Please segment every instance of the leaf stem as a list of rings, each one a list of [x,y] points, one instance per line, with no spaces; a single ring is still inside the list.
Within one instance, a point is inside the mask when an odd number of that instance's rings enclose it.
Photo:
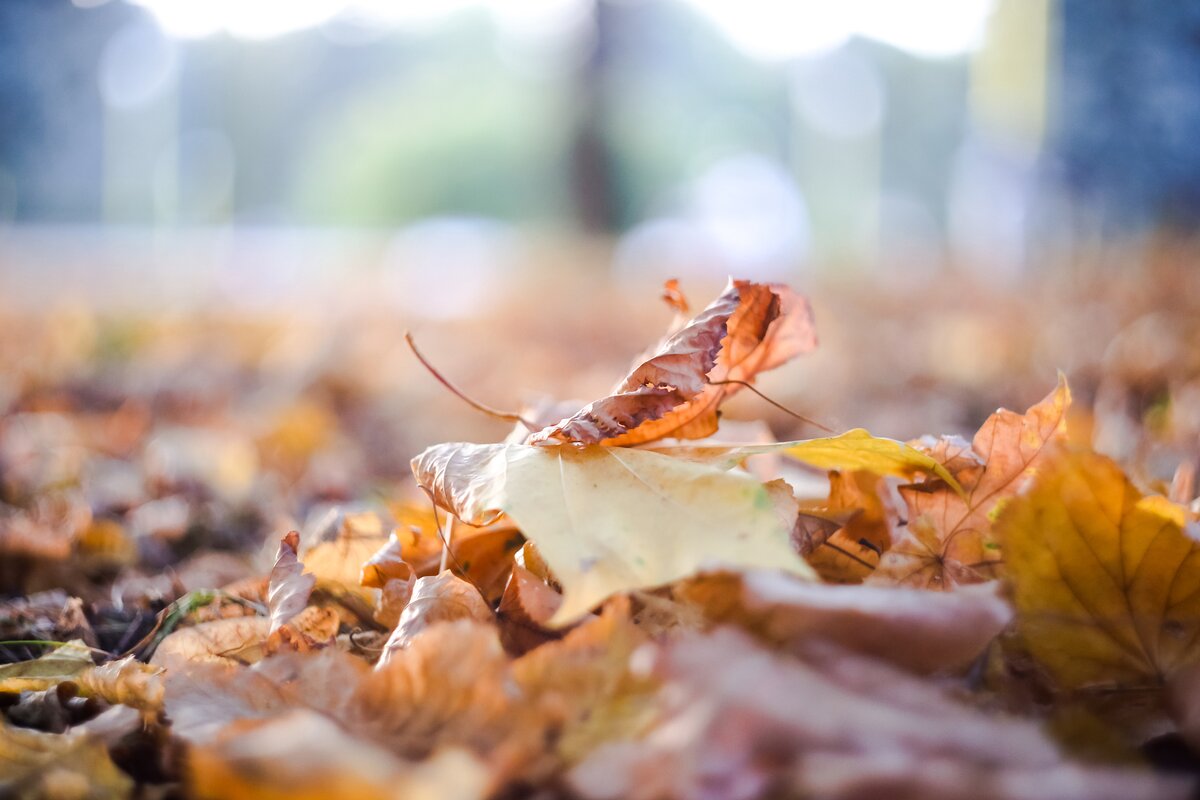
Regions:
[[[830,434],[836,434],[834,430],[820,423],[790,409],[765,395],[748,382],[734,379],[725,379],[723,380],[710,381],[710,385],[720,385],[733,384],[746,388],[763,400],[776,408],[801,421]]]
[[[418,349],[410,331],[405,331],[405,340],[411,350],[421,364],[446,389],[461,400],[473,408],[491,417],[510,422],[522,423],[530,432],[535,432],[539,429],[518,413],[498,410],[477,401],[469,397],[446,378],[428,361]]]

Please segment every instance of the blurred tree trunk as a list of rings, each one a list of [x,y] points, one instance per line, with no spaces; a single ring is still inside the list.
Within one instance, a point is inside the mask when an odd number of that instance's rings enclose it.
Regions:
[[[592,7],[594,30],[590,53],[576,73],[577,122],[570,153],[570,170],[571,194],[578,222],[585,232],[601,234],[610,233],[616,228],[617,212],[613,183],[612,160],[607,141],[606,128],[608,66],[621,13],[619,4],[598,0],[594,0]]]

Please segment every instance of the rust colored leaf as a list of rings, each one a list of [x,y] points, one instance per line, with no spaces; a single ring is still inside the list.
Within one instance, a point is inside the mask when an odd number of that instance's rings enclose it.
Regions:
[[[717,429],[717,410],[722,401],[741,388],[736,382],[751,382],[759,372],[769,370],[817,346],[811,311],[805,298],[780,285],[732,280],[724,293],[685,326],[667,338],[650,358],[635,367],[610,395],[528,438],[531,444],[563,442],[628,446],[653,441],[667,436],[688,439],[707,437]]]
[[[944,440],[935,444],[929,454],[958,469],[956,477],[965,489],[965,498],[937,480],[901,487],[902,495],[908,507],[908,527],[892,548],[885,553],[870,580],[937,590],[994,578],[1002,561],[1000,547],[992,533],[992,521],[1001,504],[1016,494],[1041,464],[1048,444],[1065,440],[1067,410],[1070,404],[1070,392],[1064,377],[1060,376],[1057,388],[1023,415],[1003,409],[992,414],[975,435],[970,455],[962,449],[961,440]]]

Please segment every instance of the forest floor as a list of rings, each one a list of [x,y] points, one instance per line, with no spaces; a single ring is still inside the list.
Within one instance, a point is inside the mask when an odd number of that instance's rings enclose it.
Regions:
[[[69,299],[37,310],[8,302],[0,315],[0,797],[187,797],[980,798],[1151,798],[1192,796],[1200,770],[1200,357],[1200,271],[1166,256],[1142,272],[1058,274],[1003,287],[962,277],[898,281],[794,281],[793,290],[761,284],[682,283],[682,294],[580,271],[527,275],[466,316],[421,319],[361,290],[329,303],[111,310]],[[474,409],[444,384],[509,416]]]

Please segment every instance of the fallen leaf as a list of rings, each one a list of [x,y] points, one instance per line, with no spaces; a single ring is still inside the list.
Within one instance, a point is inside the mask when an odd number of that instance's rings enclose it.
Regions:
[[[607,604],[599,617],[593,617],[571,631],[561,640],[546,644],[517,659],[512,666],[513,677],[541,725],[556,734],[555,750],[568,763],[574,763],[603,741],[638,735],[646,726],[651,709],[646,701],[659,684],[656,680],[635,673],[631,663],[634,654],[648,639],[630,619],[630,602],[625,598],[617,598]]]
[[[386,643],[378,661],[377,668],[384,669],[395,654],[409,646],[415,638],[432,625],[453,620],[468,619],[483,623],[494,622],[494,615],[475,587],[447,571],[435,577],[420,578],[415,582],[410,599],[400,616],[398,623]]]
[[[569,787],[585,798],[642,800],[703,797],[739,799],[778,795],[853,800],[866,797],[1013,800],[1119,800],[1184,798],[1191,783],[1143,773],[1069,763],[1034,722],[992,716],[957,701],[925,680],[830,646],[812,649],[801,662],[767,652],[743,634],[724,628],[710,635],[683,638],[661,649],[652,670],[666,684],[654,699],[656,723],[644,736],[601,745],[567,774]]]
[[[1060,376],[1057,388],[1023,415],[1001,409],[988,418],[973,439],[973,458],[961,450],[961,440],[945,440],[930,450],[944,462],[959,467],[958,476],[965,489],[965,497],[934,481],[902,487],[900,491],[908,507],[908,527],[891,549],[885,553],[870,581],[945,590],[961,583],[977,582],[994,577],[1002,560],[999,547],[992,533],[992,521],[1000,506],[1019,491],[1042,462],[1048,444],[1064,440],[1066,413],[1070,403],[1070,392],[1065,377]]]
[[[88,800],[116,800],[132,796],[134,781],[113,764],[104,743],[84,732],[72,731],[61,734],[51,734],[10,726],[0,715],[0,796],[34,800],[38,799],[81,798]]]
[[[316,576],[304,573],[304,565],[298,559],[299,535],[298,531],[292,531],[281,538],[275,563],[270,573],[268,593],[268,605],[270,617],[269,634],[275,634],[284,624],[288,622],[305,608],[316,582]]]
[[[88,669],[72,679],[84,696],[97,697],[111,704],[125,705],[145,712],[155,712],[162,707],[164,698],[163,669],[137,661],[131,656]]]
[[[332,540],[318,542],[305,550],[302,559],[306,571],[316,578],[316,586],[337,596],[344,594],[356,599],[365,608],[373,608],[375,599],[371,590],[360,584],[363,565],[387,543],[389,536],[380,517],[373,513],[346,514]]]
[[[911,478],[922,473],[936,476],[957,492],[961,489],[956,479],[933,457],[899,441],[874,436],[864,429],[854,429],[832,437],[765,444],[741,445],[657,445],[652,450],[676,458],[724,465],[731,467],[752,456],[780,453],[819,469],[845,471],[865,471],[875,475],[887,475]]]
[[[270,620],[265,617],[252,616],[216,620],[177,630],[166,636],[158,646],[150,660],[152,665],[171,666],[172,662],[199,660],[220,662],[233,661],[247,663],[255,661],[262,657],[265,644],[270,631]]]
[[[1027,493],[1010,502],[995,526],[1004,546],[1021,638],[1037,660],[1066,688],[1159,686],[1178,669],[1200,661],[1200,541],[1186,529],[1185,510],[1160,496],[1143,496],[1112,460],[1092,452],[1059,450],[1047,458]]]
[[[458,619],[431,626],[404,650],[396,650],[358,685],[341,719],[349,728],[405,757],[421,758],[442,746],[459,745],[504,760],[509,756],[495,753],[516,730],[536,739],[537,730],[522,723],[528,711],[519,705],[517,695],[510,690],[509,662],[501,646],[495,626],[470,619]],[[520,748],[522,761],[541,745],[530,742]]]
[[[827,500],[801,504],[806,513],[819,515],[828,520],[842,520],[837,530],[823,538],[809,537],[800,551],[823,579],[830,582],[856,584],[869,577],[878,564],[882,553],[891,547],[894,521],[897,515],[887,498],[885,481],[877,474],[863,470],[829,473],[830,491]]]
[[[517,445],[442,444],[430,448],[413,460],[413,473],[439,504],[468,524],[485,524],[505,512],[537,546],[563,588],[564,603],[550,623],[556,627],[578,618],[607,597],[617,592],[662,585],[716,565],[784,569],[809,577],[812,570],[792,551],[789,527],[780,520],[763,485],[750,476],[650,452],[614,447],[541,447]]]
[[[811,311],[805,299],[782,285],[732,281],[723,294],[687,324],[667,338],[650,358],[636,366],[611,394],[588,405],[575,414],[528,437],[529,444],[560,442],[622,446],[644,443],[668,436],[692,439],[711,435],[717,428],[717,409],[721,402],[741,388],[737,382],[751,382],[759,372],[769,370],[817,346]]]
[[[481,800],[487,794],[491,775],[478,759],[461,750],[443,750],[421,764],[409,764],[371,743],[352,736],[335,722],[315,712],[299,709],[268,720],[245,720],[229,727],[215,742],[189,750],[186,783],[189,796],[219,800],[320,800],[333,797],[351,797],[366,800]]]
[[[960,669],[970,664],[1005,627],[1013,614],[994,586],[968,587],[949,593],[933,593],[913,589],[866,586],[840,586],[798,581],[779,573],[751,571],[739,574],[721,573],[689,580],[676,587],[676,596],[702,606],[709,617],[718,622],[739,624],[773,644],[792,647],[815,640],[829,641],[856,653],[873,656],[918,673]]]
[[[545,626],[554,615],[562,602],[562,596],[533,573],[521,566],[516,566],[513,570],[499,606],[500,612],[526,625]]]
[[[36,659],[0,666],[0,693],[16,694],[25,691],[37,691],[49,688],[63,681],[72,679],[94,665],[91,649],[77,640],[65,644]]]

